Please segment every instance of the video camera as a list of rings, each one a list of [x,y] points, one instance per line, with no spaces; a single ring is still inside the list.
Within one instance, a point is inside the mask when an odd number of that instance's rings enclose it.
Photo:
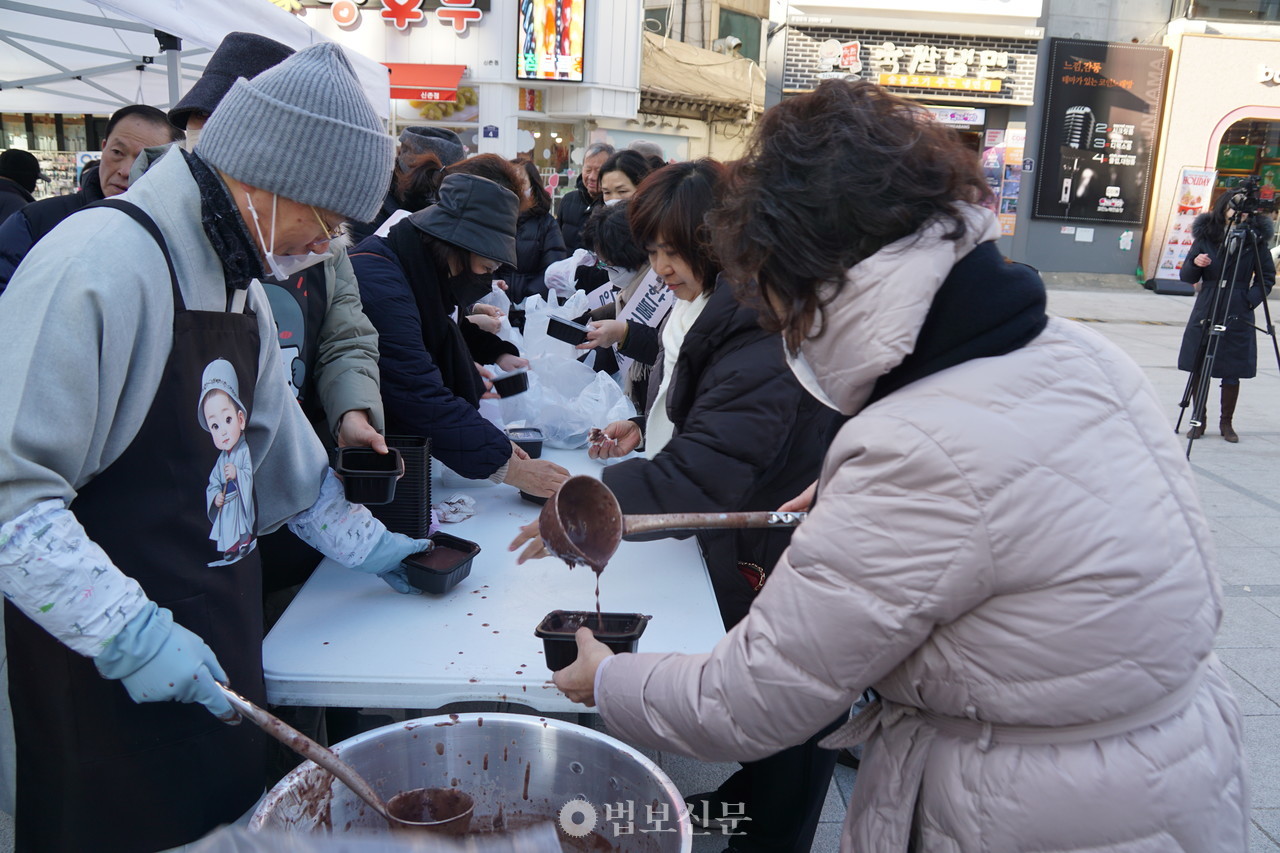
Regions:
[[[1235,192],[1235,197],[1231,203],[1236,212],[1241,214],[1274,213],[1277,209],[1277,202],[1274,197],[1264,198],[1260,196],[1260,184],[1258,176],[1249,176],[1243,180]]]

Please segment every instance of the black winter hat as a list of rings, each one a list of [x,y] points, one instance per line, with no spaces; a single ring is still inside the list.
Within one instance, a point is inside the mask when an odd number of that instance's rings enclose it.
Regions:
[[[419,230],[440,240],[486,258],[514,266],[517,262],[516,236],[519,201],[515,194],[491,180],[470,174],[447,175],[441,184],[438,203],[409,216],[409,221]]]
[[[0,153],[0,177],[9,178],[29,193],[34,191],[37,180],[49,181],[49,178],[41,171],[37,158],[28,151],[19,149],[9,149]]]
[[[211,114],[234,84],[237,78],[252,78],[281,62],[295,52],[292,48],[272,39],[252,33],[232,32],[224,38],[210,59],[201,77],[168,113],[170,123],[184,130],[191,115],[197,112]]]

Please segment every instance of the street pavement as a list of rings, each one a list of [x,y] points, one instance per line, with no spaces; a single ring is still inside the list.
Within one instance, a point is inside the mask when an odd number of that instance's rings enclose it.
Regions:
[[[1252,808],[1251,849],[1257,853],[1280,853],[1280,649],[1280,376],[1270,338],[1259,337],[1259,376],[1244,382],[1235,419],[1240,444],[1227,444],[1217,433],[1217,386],[1211,395],[1210,431],[1194,444],[1190,460],[1216,543],[1225,617],[1216,643],[1245,717],[1246,750],[1250,768]],[[1167,406],[1171,430],[1177,418],[1187,375],[1175,369],[1176,355],[1192,299],[1154,294],[1121,277],[1049,277],[1049,310],[1053,314],[1083,322],[1121,347],[1142,367]],[[734,765],[703,764],[674,754],[644,750],[660,764],[684,794],[713,790],[732,770]],[[849,768],[837,767],[813,848],[816,853],[837,852],[841,824],[856,774]],[[720,853],[727,839],[715,835],[695,838],[694,853]],[[0,813],[0,851],[12,850],[11,821]]]

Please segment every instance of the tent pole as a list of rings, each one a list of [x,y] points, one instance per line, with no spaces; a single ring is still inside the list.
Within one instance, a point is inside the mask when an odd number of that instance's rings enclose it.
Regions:
[[[155,29],[154,34],[159,43],[160,48],[166,59],[169,95],[168,105],[171,109],[180,99],[182,95],[181,86],[181,57],[182,41],[180,37]]]

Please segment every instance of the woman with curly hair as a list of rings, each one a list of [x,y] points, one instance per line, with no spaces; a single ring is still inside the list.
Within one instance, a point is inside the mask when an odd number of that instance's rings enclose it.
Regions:
[[[830,444],[812,508],[746,616],[706,655],[612,654],[583,628],[576,662],[554,676],[566,696],[598,707],[610,731],[628,741],[711,760],[752,759],[803,741],[871,685],[880,697],[824,742],[832,748],[867,742],[840,848],[861,853],[1063,850],[1118,853],[1246,850],[1249,824],[1240,713],[1212,647],[1222,611],[1211,542],[1190,469],[1149,381],[1122,351],[1080,324],[1046,316],[1044,287],[1035,271],[1002,258],[978,163],[954,135],[912,103],[867,83],[829,81],[766,112],[711,224],[718,257],[769,326],[780,332],[795,376],[849,418]]]

